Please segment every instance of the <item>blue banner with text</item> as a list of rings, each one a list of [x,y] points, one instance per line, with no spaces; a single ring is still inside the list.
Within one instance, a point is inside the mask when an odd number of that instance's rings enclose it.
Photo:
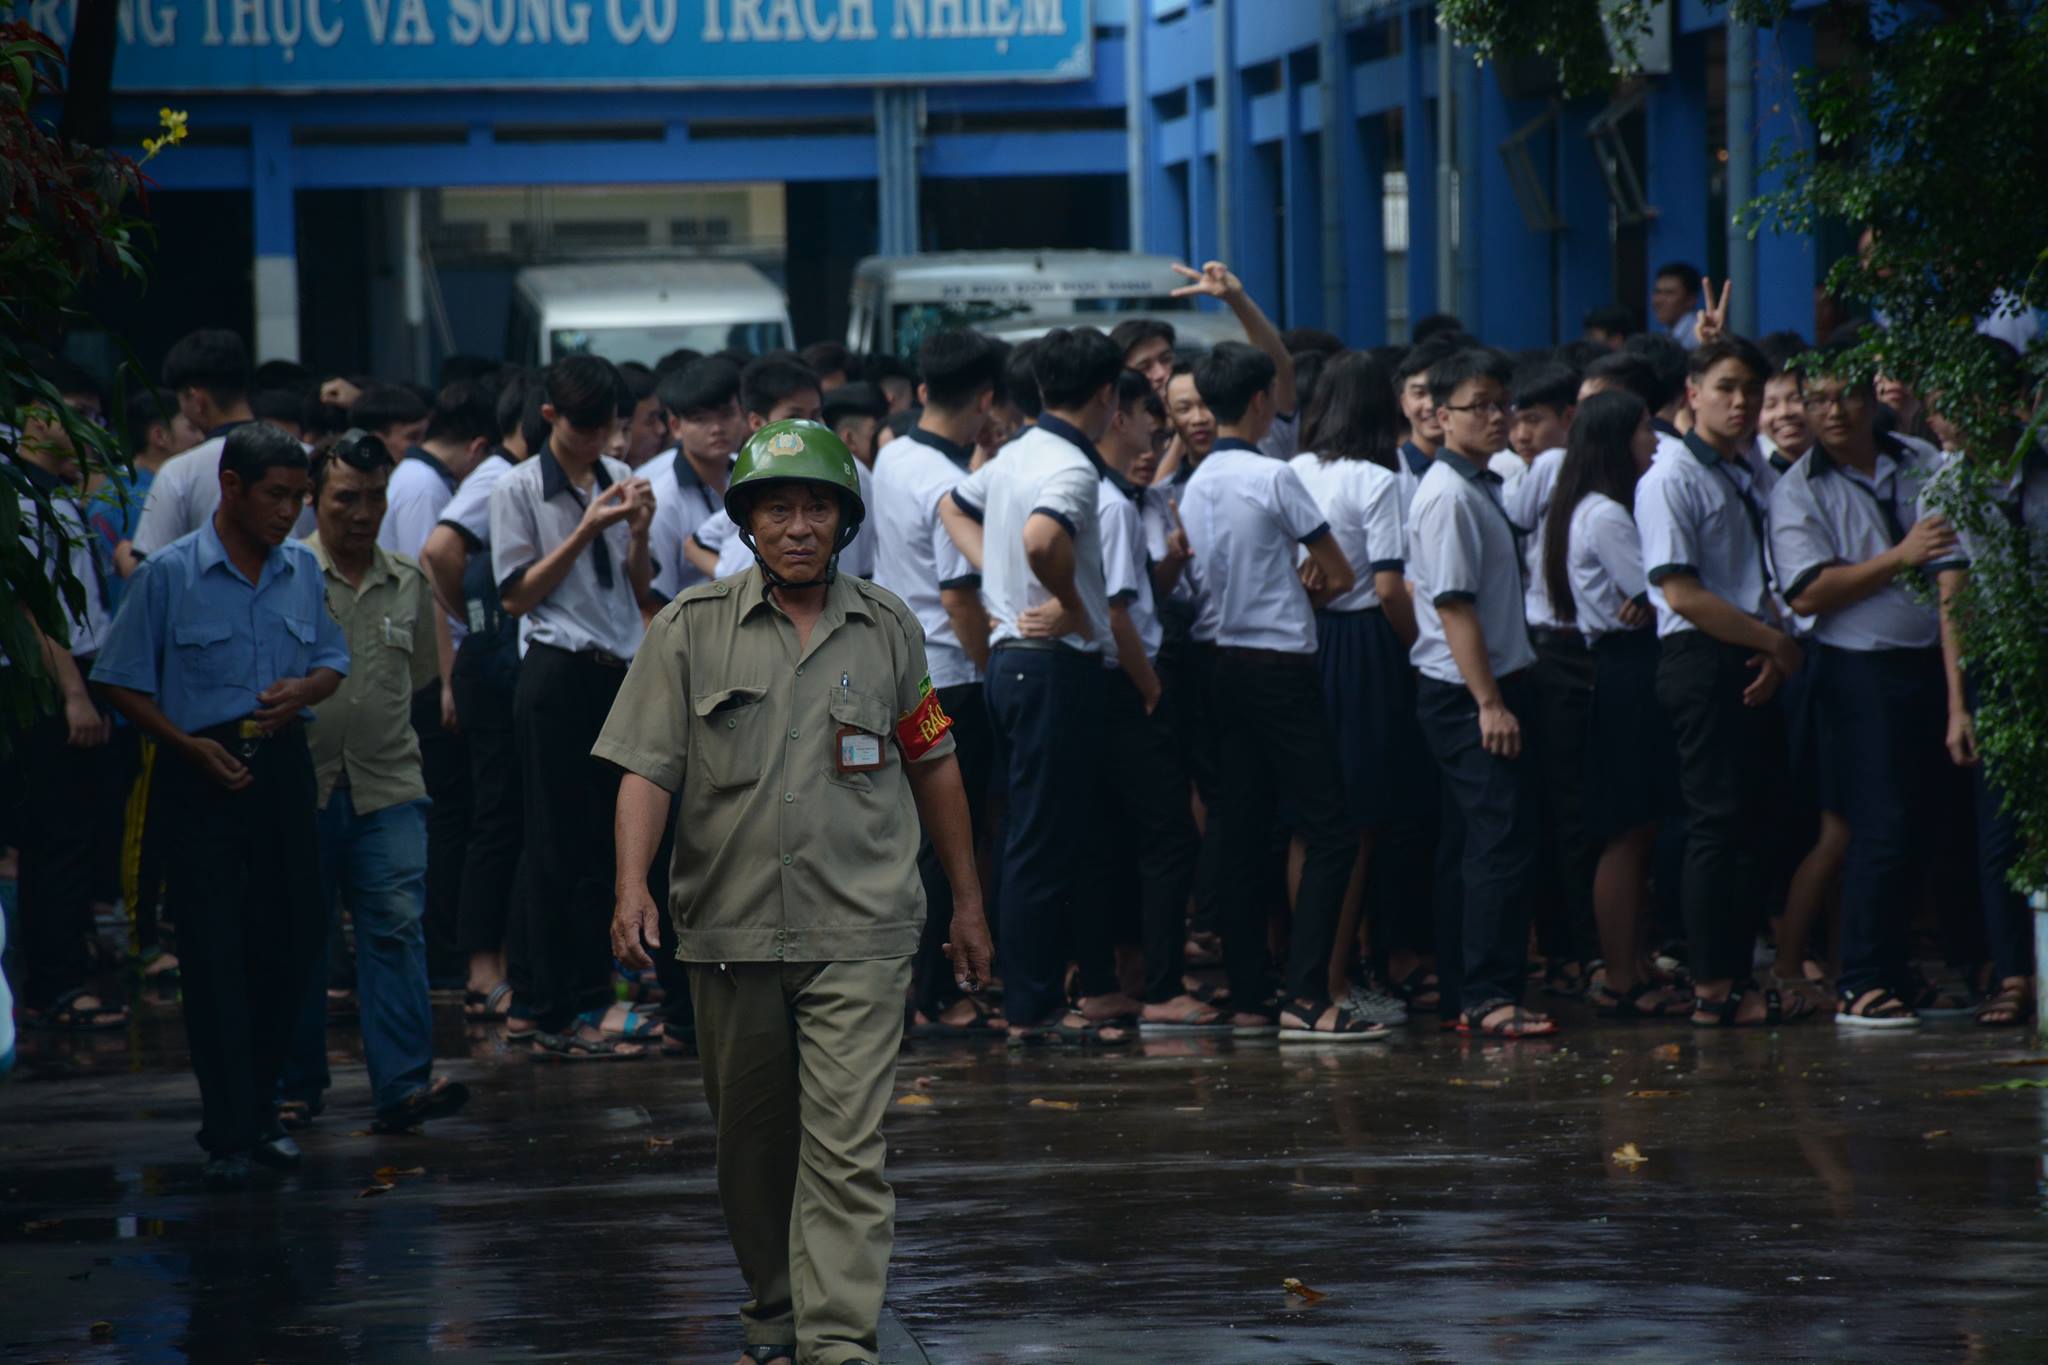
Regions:
[[[1082,80],[1092,76],[1091,0],[119,0],[115,89],[123,93],[486,88],[853,85]],[[28,0],[22,6],[33,25],[68,47],[79,0]]]

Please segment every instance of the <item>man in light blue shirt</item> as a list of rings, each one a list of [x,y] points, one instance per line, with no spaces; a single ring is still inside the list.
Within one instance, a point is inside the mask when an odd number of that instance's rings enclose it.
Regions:
[[[92,677],[130,722],[160,745],[161,808],[169,817],[170,896],[179,925],[185,1025],[204,1110],[199,1142],[211,1154],[205,1177],[211,1189],[246,1185],[251,1159],[282,1169],[297,1163],[298,1151],[277,1125],[275,1091],[293,1007],[313,970],[323,930],[318,891],[315,776],[303,729],[306,716],[337,689],[350,664],[346,639],[326,608],[322,571],[311,550],[287,538],[305,503],[309,462],[298,441],[267,423],[248,423],[229,432],[220,453],[220,501],[205,524],[151,554],[132,583],[94,665]]]

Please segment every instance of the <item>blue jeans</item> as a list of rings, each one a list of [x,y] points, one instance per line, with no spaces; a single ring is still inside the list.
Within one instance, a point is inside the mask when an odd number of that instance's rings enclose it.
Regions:
[[[357,816],[349,790],[337,789],[318,818],[321,882],[330,919],[345,905],[354,923],[357,982],[363,1046],[376,1111],[387,1111],[430,1082],[432,1070],[432,1023],[422,922],[425,910],[427,849],[426,799]],[[317,1107],[330,1079],[326,1063],[326,973],[324,960],[303,1003],[284,1070],[282,1090],[286,1098],[306,1101]]]

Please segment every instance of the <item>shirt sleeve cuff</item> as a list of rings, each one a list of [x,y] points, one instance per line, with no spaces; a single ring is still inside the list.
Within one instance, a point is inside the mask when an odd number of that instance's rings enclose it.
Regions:
[[[1476,594],[1469,591],[1454,590],[1437,593],[1432,599],[1432,604],[1440,608],[1444,605],[1462,603],[1467,604],[1476,603]]]
[[[960,511],[978,524],[984,522],[984,513],[982,508],[960,495],[957,489],[948,494],[954,504]]]
[[[1127,605],[1137,599],[1140,593],[1135,589],[1125,589],[1109,594],[1107,600],[1110,605]]]
[[[1329,525],[1326,521],[1299,538],[1299,543],[1305,546],[1315,543],[1332,533]]]
[[[499,593],[501,597],[522,580],[525,573],[531,566],[533,561],[518,566],[500,580],[498,586]]]
[[[980,590],[983,581],[981,574],[971,574],[940,581],[938,585],[941,591],[953,591]]]
[[[682,765],[672,759],[662,758],[612,739],[600,737],[591,751],[594,757],[642,777],[669,793],[677,792],[682,782]]]
[[[1078,539],[1077,529],[1071,518],[1065,512],[1046,506],[1033,507],[1031,514],[1035,516],[1042,515],[1054,520],[1071,538]]]
[[[456,532],[470,553],[474,554],[485,548],[484,542],[462,523],[452,520],[442,519],[437,525],[447,527]]]
[[[1788,603],[1799,597],[1832,564],[1819,564],[1806,569],[1793,578],[1784,590],[1784,597]]]
[[[1647,581],[1653,585],[1661,584],[1665,579],[1673,576],[1700,577],[1697,567],[1684,563],[1668,563],[1651,568],[1646,575]]]
[[[1373,561],[1368,568],[1374,574],[1386,572],[1397,573],[1403,572],[1405,568],[1405,560],[1398,558]]]

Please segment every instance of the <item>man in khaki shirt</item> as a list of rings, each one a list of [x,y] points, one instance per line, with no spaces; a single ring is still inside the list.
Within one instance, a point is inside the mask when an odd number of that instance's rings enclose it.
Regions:
[[[951,735],[928,678],[922,629],[901,600],[867,581],[836,573],[837,558],[866,515],[851,455],[827,427],[798,419],[764,426],[743,449],[726,492],[727,511],[757,555],[753,570],[687,590],[654,618],[593,752],[624,770],[617,800],[615,954],[642,967],[660,936],[646,877],[675,793],[675,853],[668,888],[680,959],[689,964],[705,1088],[717,1127],[717,1184],[750,1299],[740,1310],[748,1344],[742,1363],[840,1365],[874,1361],[895,1210],[880,1127],[891,1092],[911,968],[926,910],[916,863],[921,816],[956,898],[948,951],[963,990],[988,979],[991,951],[973,864],[968,811]]]
[[[362,1034],[378,1131],[401,1131],[460,1109],[467,1100],[466,1086],[433,1076],[432,1027],[424,943],[427,803],[418,738],[409,718],[412,694],[437,676],[434,605],[427,579],[413,560],[377,546],[393,460],[376,436],[351,431],[311,464],[317,533],[306,542],[322,566],[328,609],[342,627],[350,652],[349,677],[317,713],[308,735],[319,792],[320,881],[333,917],[336,896],[353,918]],[[325,1062],[326,970],[324,962],[310,985],[285,1070],[286,1116],[304,1121],[320,1110],[328,1078]]]

